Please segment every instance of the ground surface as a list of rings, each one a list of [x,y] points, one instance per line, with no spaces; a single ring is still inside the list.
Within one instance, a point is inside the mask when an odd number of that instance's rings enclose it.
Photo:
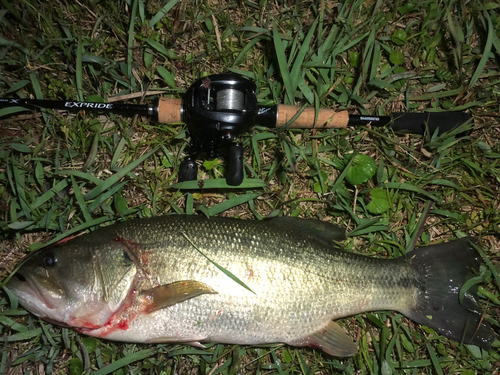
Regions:
[[[471,133],[436,134],[395,136],[390,129],[352,128],[338,130],[274,131],[258,127],[244,136],[246,181],[238,188],[224,188],[224,162],[200,161],[199,178],[213,181],[186,193],[176,187],[178,166],[187,152],[189,139],[183,125],[159,125],[140,117],[52,112],[23,113],[0,108],[0,174],[1,278],[9,276],[19,258],[48,242],[116,220],[175,212],[231,216],[254,220],[271,215],[313,217],[344,225],[351,234],[344,247],[349,250],[380,257],[395,257],[414,247],[469,235],[477,237],[490,262],[478,280],[487,319],[498,334],[500,313],[498,268],[500,256],[500,134],[499,115],[500,7],[496,2],[310,1],[303,2],[235,1],[42,1],[26,0],[22,2],[3,1],[0,16],[0,97],[148,102],[158,95],[180,98],[192,82],[204,75],[230,71],[240,73],[256,82],[260,104],[282,103],[344,109],[354,113],[383,115],[399,111],[467,111],[475,118]],[[498,341],[490,352],[452,342],[394,312],[380,312],[343,319],[341,323],[360,343],[360,353],[350,359],[337,359],[311,349],[297,349],[280,345],[263,348],[215,345],[203,350],[181,345],[127,345],[87,338],[42,322],[27,313],[3,292],[0,313],[1,358],[0,373],[79,374],[83,372],[147,374],[451,374],[498,373],[500,359]]]

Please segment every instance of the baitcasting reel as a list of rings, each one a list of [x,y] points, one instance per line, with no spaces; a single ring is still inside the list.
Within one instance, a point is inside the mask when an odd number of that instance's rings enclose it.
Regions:
[[[228,185],[237,186],[243,182],[243,149],[241,144],[237,142],[238,137],[256,124],[270,128],[306,128],[313,129],[344,128],[348,126],[364,125],[379,126],[389,124],[394,132],[420,134],[450,131],[464,124],[474,122],[469,114],[462,112],[393,113],[389,116],[361,115],[350,115],[346,110],[338,111],[328,108],[315,109],[289,105],[258,106],[255,94],[256,85],[242,76],[235,74],[219,74],[205,77],[195,82],[188,90],[184,100],[161,97],[153,103],[141,105],[133,104],[82,102],[69,100],[63,101],[10,98],[0,98],[0,109],[6,107],[17,107],[22,110],[29,109],[49,108],[72,111],[80,110],[128,115],[147,116],[160,123],[177,123],[181,121],[186,122],[191,139],[190,155],[184,159],[180,166],[179,181],[197,180],[197,166],[195,161],[199,155],[214,158],[218,155],[222,155],[226,162],[226,180]]]
[[[256,85],[252,82],[239,75],[231,74],[219,74],[205,77],[196,81],[188,90],[182,108],[182,119],[187,125],[190,136],[190,155],[184,159],[180,166],[179,173],[179,182],[197,179],[197,165],[194,161],[200,156],[212,159],[220,155],[224,157],[226,164],[226,181],[228,185],[237,186],[243,182],[243,146],[236,141],[239,136],[253,127],[258,111],[257,99],[255,95]]]

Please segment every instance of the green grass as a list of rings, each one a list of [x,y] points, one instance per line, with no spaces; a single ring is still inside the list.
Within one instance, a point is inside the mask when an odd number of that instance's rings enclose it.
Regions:
[[[499,332],[500,176],[500,128],[498,123],[500,92],[500,8],[496,2],[413,1],[275,2],[246,0],[237,2],[125,1],[39,2],[28,0],[17,2],[2,1],[0,13],[0,97],[103,100],[129,94],[137,104],[154,99],[147,90],[178,98],[200,75],[234,71],[256,81],[260,104],[280,103],[346,109],[353,113],[381,115],[399,111],[468,110],[475,118],[472,134],[395,136],[389,129],[354,128],[319,131],[290,130],[272,131],[258,126],[244,138],[246,184],[237,189],[225,186],[223,163],[205,163],[198,176],[207,180],[203,187],[185,193],[176,186],[178,167],[189,145],[184,126],[155,124],[145,119],[80,113],[75,115],[46,111],[26,115],[0,108],[0,176],[1,278],[7,277],[23,254],[72,234],[112,221],[174,212],[234,216],[253,220],[276,214],[326,219],[345,226],[352,233],[344,246],[349,250],[380,257],[397,257],[417,245],[469,235],[479,238],[489,265],[482,271],[482,305],[488,309],[485,318]],[[495,374],[500,366],[499,343],[489,352],[452,342],[394,312],[377,312],[341,319],[341,323],[360,343],[360,353],[349,359],[331,358],[320,351],[279,345],[252,347],[214,344],[203,350],[181,345],[135,345],[96,340],[43,322],[27,313],[4,291],[0,303],[1,373],[20,374],[42,366],[46,374],[78,374],[95,371],[100,374],[243,374]]]

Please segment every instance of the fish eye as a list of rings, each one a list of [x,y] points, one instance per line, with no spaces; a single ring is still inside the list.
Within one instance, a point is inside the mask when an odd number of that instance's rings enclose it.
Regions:
[[[42,260],[43,266],[46,268],[51,268],[55,266],[57,262],[57,258],[53,255],[52,254],[45,256]]]

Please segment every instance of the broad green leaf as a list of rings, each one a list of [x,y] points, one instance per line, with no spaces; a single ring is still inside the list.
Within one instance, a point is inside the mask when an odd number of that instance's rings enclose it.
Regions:
[[[390,203],[387,194],[388,194],[386,190],[379,188],[375,188],[370,191],[370,203],[367,205],[367,209],[371,212],[375,214],[380,214],[390,209]]]
[[[128,209],[126,200],[119,191],[114,196],[114,203],[115,209],[117,213],[121,213],[127,210]]]
[[[399,50],[392,50],[390,54],[390,61],[395,65],[401,65],[405,63],[405,59],[403,53]]]
[[[403,30],[396,29],[394,32],[391,39],[397,45],[404,45],[407,43],[407,39],[406,32]]]
[[[73,357],[69,362],[69,374],[72,375],[79,375],[83,374],[84,368],[82,360],[76,357]]]
[[[96,338],[92,337],[83,337],[81,340],[86,349],[89,354],[94,352],[97,348],[99,346],[99,342]]]
[[[352,67],[358,67],[360,63],[360,56],[359,52],[355,51],[350,51],[349,54],[349,62]]]
[[[353,161],[347,172],[346,179],[353,185],[359,185],[366,182],[374,176],[376,172],[377,168],[375,161],[369,156],[362,154],[358,154],[353,157]]]

